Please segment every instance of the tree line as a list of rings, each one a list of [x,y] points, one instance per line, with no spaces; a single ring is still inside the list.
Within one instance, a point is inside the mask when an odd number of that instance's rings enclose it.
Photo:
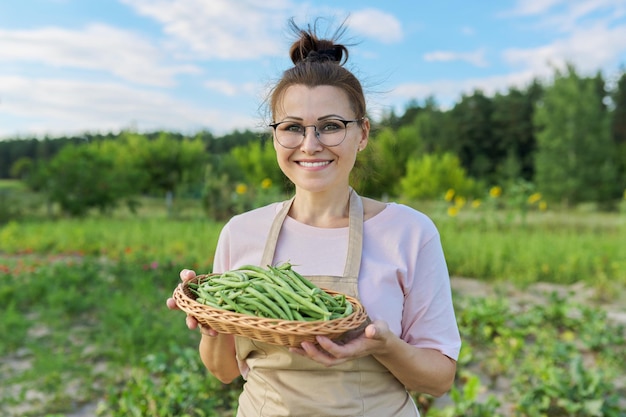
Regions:
[[[520,184],[541,194],[549,201],[569,205],[590,201],[608,207],[623,198],[626,187],[626,71],[615,80],[606,80],[600,72],[590,77],[581,76],[571,64],[564,71],[556,70],[550,83],[533,82],[524,89],[514,88],[490,97],[479,90],[461,97],[451,108],[442,109],[432,97],[421,103],[412,100],[401,115],[390,112],[377,121],[371,133],[370,144],[357,160],[354,185],[362,194],[380,198],[437,199],[450,189],[468,198],[478,198],[487,187]],[[213,214],[229,215],[236,208],[214,206],[232,200],[237,184],[246,184],[249,192],[260,189],[256,196],[271,195],[268,184],[278,192],[290,192],[290,187],[277,166],[269,135],[245,130],[218,137],[204,130],[188,137],[176,132],[85,134],[78,137],[24,138],[0,141],[0,178],[19,178],[34,190],[43,192],[67,214],[81,215],[91,208],[106,210],[124,201],[132,208],[138,195],[184,196],[202,197]]]

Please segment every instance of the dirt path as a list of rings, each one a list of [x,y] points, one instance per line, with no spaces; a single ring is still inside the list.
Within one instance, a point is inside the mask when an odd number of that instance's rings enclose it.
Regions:
[[[512,308],[518,308],[525,305],[546,303],[551,293],[555,292],[560,296],[568,299],[574,303],[579,303],[604,309],[607,313],[608,319],[616,323],[626,323],[626,288],[613,288],[611,294],[611,299],[605,300],[600,299],[596,290],[584,283],[578,283],[570,285],[563,285],[547,283],[536,283],[524,289],[520,289],[509,283],[491,283],[469,278],[453,277],[450,282],[455,295],[462,297],[476,297],[497,296],[506,298],[510,304]]]

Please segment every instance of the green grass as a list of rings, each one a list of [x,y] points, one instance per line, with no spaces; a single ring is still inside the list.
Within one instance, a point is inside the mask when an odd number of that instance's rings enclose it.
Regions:
[[[540,281],[568,284],[583,281],[589,282],[610,293],[610,285],[626,285],[626,213],[614,213],[563,211],[520,213],[503,210],[469,210],[456,217],[448,217],[439,204],[415,204],[433,218],[440,230],[449,268],[452,275],[495,281],[502,280],[523,286]],[[8,223],[0,228],[0,253],[73,254],[85,254],[103,256],[113,259],[131,259],[138,255],[155,263],[173,262],[204,270],[210,268],[219,232],[224,223],[209,220],[203,214],[197,202],[179,202],[174,216],[167,216],[161,201],[144,200],[140,213],[134,215],[121,209],[110,215],[93,215],[84,219],[71,219],[63,218],[50,221],[41,218]]]
[[[200,218],[185,220],[162,218],[123,218],[92,217],[84,219],[61,219],[54,221],[11,222],[0,229],[0,251],[9,254],[65,254],[96,255],[114,259],[134,259],[139,256],[142,261],[149,261],[155,264],[173,262],[208,271],[211,266],[219,232],[223,224]]]
[[[98,416],[230,416],[241,383],[226,387],[205,372],[196,353],[198,335],[185,327],[183,313],[168,311],[164,303],[178,282],[178,270],[191,266],[202,273],[210,270],[218,234],[223,224],[206,219],[197,201],[178,201],[169,216],[160,200],[145,199],[137,215],[121,209],[107,215],[93,214],[85,219],[47,218],[40,214],[21,217],[0,226],[0,375],[0,414],[10,416],[60,416],[82,404],[98,402]],[[556,296],[543,305],[512,309],[502,297],[471,299],[455,298],[464,344],[454,391],[455,412],[430,410],[428,416],[462,415],[499,416],[495,404],[501,401],[516,405],[529,416],[549,412],[538,407],[558,400],[572,409],[583,403],[597,408],[598,404],[584,395],[604,398],[605,416],[621,416],[614,396],[625,396],[624,387],[612,384],[617,375],[626,374],[624,329],[608,324],[603,310],[574,304]],[[585,282],[598,290],[599,295],[616,301],[626,280],[626,215],[576,210],[521,213],[503,210],[466,210],[451,218],[440,203],[420,203],[415,206],[430,215],[439,227],[451,274],[525,286],[538,281],[562,283]],[[512,381],[514,387],[507,397],[485,403],[475,394],[500,381]],[[591,365],[581,369],[577,364],[581,358]],[[423,408],[432,400],[419,396]],[[580,412],[577,416],[598,415]]]
[[[16,180],[0,179],[0,191],[7,190],[26,190],[26,186],[22,181]]]

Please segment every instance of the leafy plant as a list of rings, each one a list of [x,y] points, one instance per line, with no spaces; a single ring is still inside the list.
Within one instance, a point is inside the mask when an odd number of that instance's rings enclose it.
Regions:
[[[520,394],[516,409],[516,416],[537,416],[541,415],[559,417],[613,417],[624,416],[624,409],[620,408],[618,395],[615,391],[610,376],[607,372],[586,366],[581,356],[573,356],[565,367],[551,366],[547,363],[542,363],[543,369],[540,373],[528,375],[529,379],[524,383],[516,386]]]
[[[131,372],[131,377],[110,388],[107,397],[98,407],[98,415],[114,417],[216,417],[232,415],[237,403],[238,391],[235,387],[223,385],[214,377],[206,373],[195,349],[173,347],[170,354],[158,353],[149,355],[144,358],[142,367],[136,367]]]
[[[440,409],[434,409],[428,412],[427,417],[502,417],[502,414],[497,410],[500,406],[500,402],[494,395],[487,395],[485,401],[480,401],[479,397],[484,388],[481,384],[479,377],[470,373],[464,372],[462,377],[465,381],[461,388],[454,386],[450,392],[450,397],[454,404]]]

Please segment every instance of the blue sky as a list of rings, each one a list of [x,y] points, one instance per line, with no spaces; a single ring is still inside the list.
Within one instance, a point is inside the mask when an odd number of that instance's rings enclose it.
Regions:
[[[534,77],[548,82],[555,69],[570,61],[582,75],[602,71],[607,79],[614,79],[626,65],[626,0],[532,0],[472,1],[450,0],[431,1],[317,0],[4,0],[0,2],[0,138],[40,136],[79,135],[84,132],[103,133],[132,129],[142,132],[162,129],[190,134],[204,128],[218,135],[237,129],[256,129],[265,122],[259,110],[267,87],[288,66],[287,51],[292,39],[287,36],[287,20],[292,16],[298,24],[306,24],[317,16],[329,18],[332,25],[348,17],[346,40],[358,42],[351,50],[348,66],[360,77],[368,94],[369,111],[373,119],[394,108],[400,114],[412,99],[420,103],[431,95],[443,107],[453,105],[464,94],[479,89],[489,95],[515,87],[524,88]]]

